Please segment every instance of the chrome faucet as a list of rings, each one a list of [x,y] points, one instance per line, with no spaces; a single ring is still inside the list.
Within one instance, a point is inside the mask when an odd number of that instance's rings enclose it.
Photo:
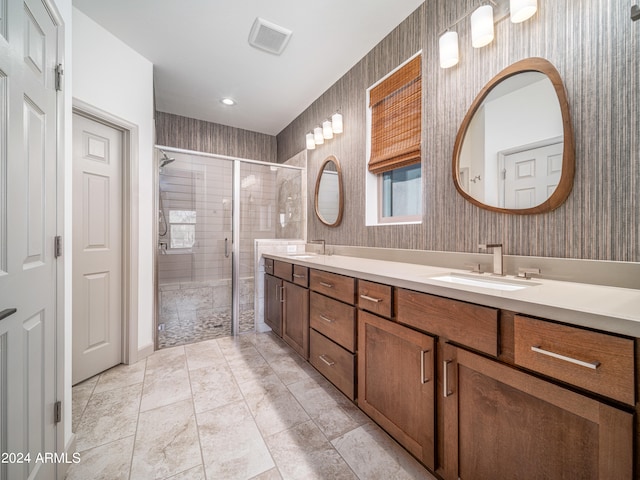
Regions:
[[[478,247],[480,249],[493,249],[493,275],[503,276],[503,263],[502,244],[479,244]]]
[[[311,240],[307,243],[314,244],[321,244],[322,246],[322,255],[325,255],[326,249],[326,243],[324,239],[317,239],[315,240]]]

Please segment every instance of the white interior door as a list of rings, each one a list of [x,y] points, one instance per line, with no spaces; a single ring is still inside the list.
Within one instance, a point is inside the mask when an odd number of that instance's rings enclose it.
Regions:
[[[56,328],[57,262],[54,251],[57,217],[57,99],[55,70],[57,62],[57,46],[58,29],[46,7],[40,0],[6,0],[1,2],[3,16],[0,25],[0,161],[0,313],[0,377],[0,441],[2,453],[11,452],[17,455],[8,463],[0,462],[0,479],[53,479],[56,475],[55,463],[42,463],[42,453],[57,452],[55,407],[56,399]]]
[[[524,209],[534,207],[543,203],[555,190],[560,179],[562,171],[562,164],[563,142],[538,147],[527,150],[509,154],[504,156],[504,208]]]
[[[122,171],[123,149],[122,132],[116,129],[78,114],[74,114],[73,119],[73,276],[73,340],[72,379],[73,385],[122,362],[122,330]]]

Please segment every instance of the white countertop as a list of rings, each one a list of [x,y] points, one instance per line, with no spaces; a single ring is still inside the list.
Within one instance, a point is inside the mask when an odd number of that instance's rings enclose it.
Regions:
[[[415,264],[336,255],[318,255],[297,253],[289,255],[264,254],[265,257],[371,281],[478,304],[596,329],[640,338],[640,290],[534,278],[531,282],[532,286],[516,291],[503,291],[486,288],[453,284],[429,278],[435,276],[451,273],[472,274],[466,271]],[[479,279],[490,278],[490,274],[475,274]],[[515,279],[511,276],[505,279]]]

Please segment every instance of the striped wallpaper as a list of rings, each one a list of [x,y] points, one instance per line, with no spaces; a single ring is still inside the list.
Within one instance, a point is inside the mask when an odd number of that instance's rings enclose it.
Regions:
[[[341,110],[346,132],[308,153],[309,188],[312,192],[319,166],[328,155],[336,155],[342,166],[346,188],[344,220],[338,228],[327,228],[311,213],[308,220],[308,238],[324,238],[331,244],[467,252],[476,252],[478,242],[502,242],[508,255],[521,255],[640,262],[640,23],[629,19],[630,2],[618,0],[539,0],[539,11],[532,19],[520,24],[511,24],[507,18],[497,23],[495,42],[482,49],[471,48],[469,18],[459,23],[460,64],[448,70],[439,69],[437,45],[439,34],[450,24],[477,5],[474,0],[427,0],[419,8],[277,136],[277,157],[280,163],[304,148],[304,134],[334,111]],[[576,148],[576,175],[572,193],[561,207],[550,213],[524,216],[500,214],[481,209],[465,201],[457,192],[451,178],[451,156],[458,127],[477,93],[493,76],[511,63],[532,56],[544,57],[555,65],[564,80],[571,109]],[[424,214],[422,225],[365,227],[365,166],[366,160],[365,89],[421,48],[423,52],[423,160]],[[312,198],[308,198],[308,210],[313,213]]]
[[[346,185],[344,221],[337,229],[324,226],[314,215],[313,195],[307,196],[308,238],[325,238],[328,244],[465,252],[476,252],[479,242],[502,242],[506,254],[584,259],[640,262],[640,22],[631,22],[629,13],[632,2],[624,0],[538,0],[539,11],[532,19],[520,24],[511,24],[507,18],[497,23],[495,41],[483,49],[471,48],[469,18],[457,25],[460,41],[460,64],[444,71],[438,65],[437,37],[444,29],[478,4],[476,0],[428,0],[421,6],[276,137],[158,112],[156,116],[157,143],[179,148],[282,163],[304,149],[304,134],[337,109],[343,114],[346,132],[308,153],[308,190],[313,193],[318,170],[325,157],[334,154],[340,160]],[[451,156],[458,127],[478,91],[499,71],[518,60],[537,55],[554,63],[564,80],[571,109],[576,147],[576,172],[573,192],[559,209],[546,214],[522,216],[493,213],[468,204],[457,192],[451,178]],[[365,89],[419,50],[423,49],[423,222],[418,225],[365,227],[365,166],[366,160]]]

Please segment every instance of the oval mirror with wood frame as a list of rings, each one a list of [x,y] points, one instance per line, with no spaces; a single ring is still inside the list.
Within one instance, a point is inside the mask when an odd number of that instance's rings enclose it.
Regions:
[[[566,93],[559,73],[549,61],[541,58],[530,58],[515,63],[496,75],[479,93],[462,122],[455,141],[452,166],[453,179],[458,192],[470,202],[482,208],[497,212],[517,214],[534,214],[552,211],[565,201],[572,190],[575,166],[574,139]]]
[[[327,226],[334,227],[338,226],[341,222],[343,214],[344,203],[343,196],[343,184],[341,168],[338,159],[332,155],[325,159],[320,169],[316,180],[314,201],[316,214],[320,221]]]

